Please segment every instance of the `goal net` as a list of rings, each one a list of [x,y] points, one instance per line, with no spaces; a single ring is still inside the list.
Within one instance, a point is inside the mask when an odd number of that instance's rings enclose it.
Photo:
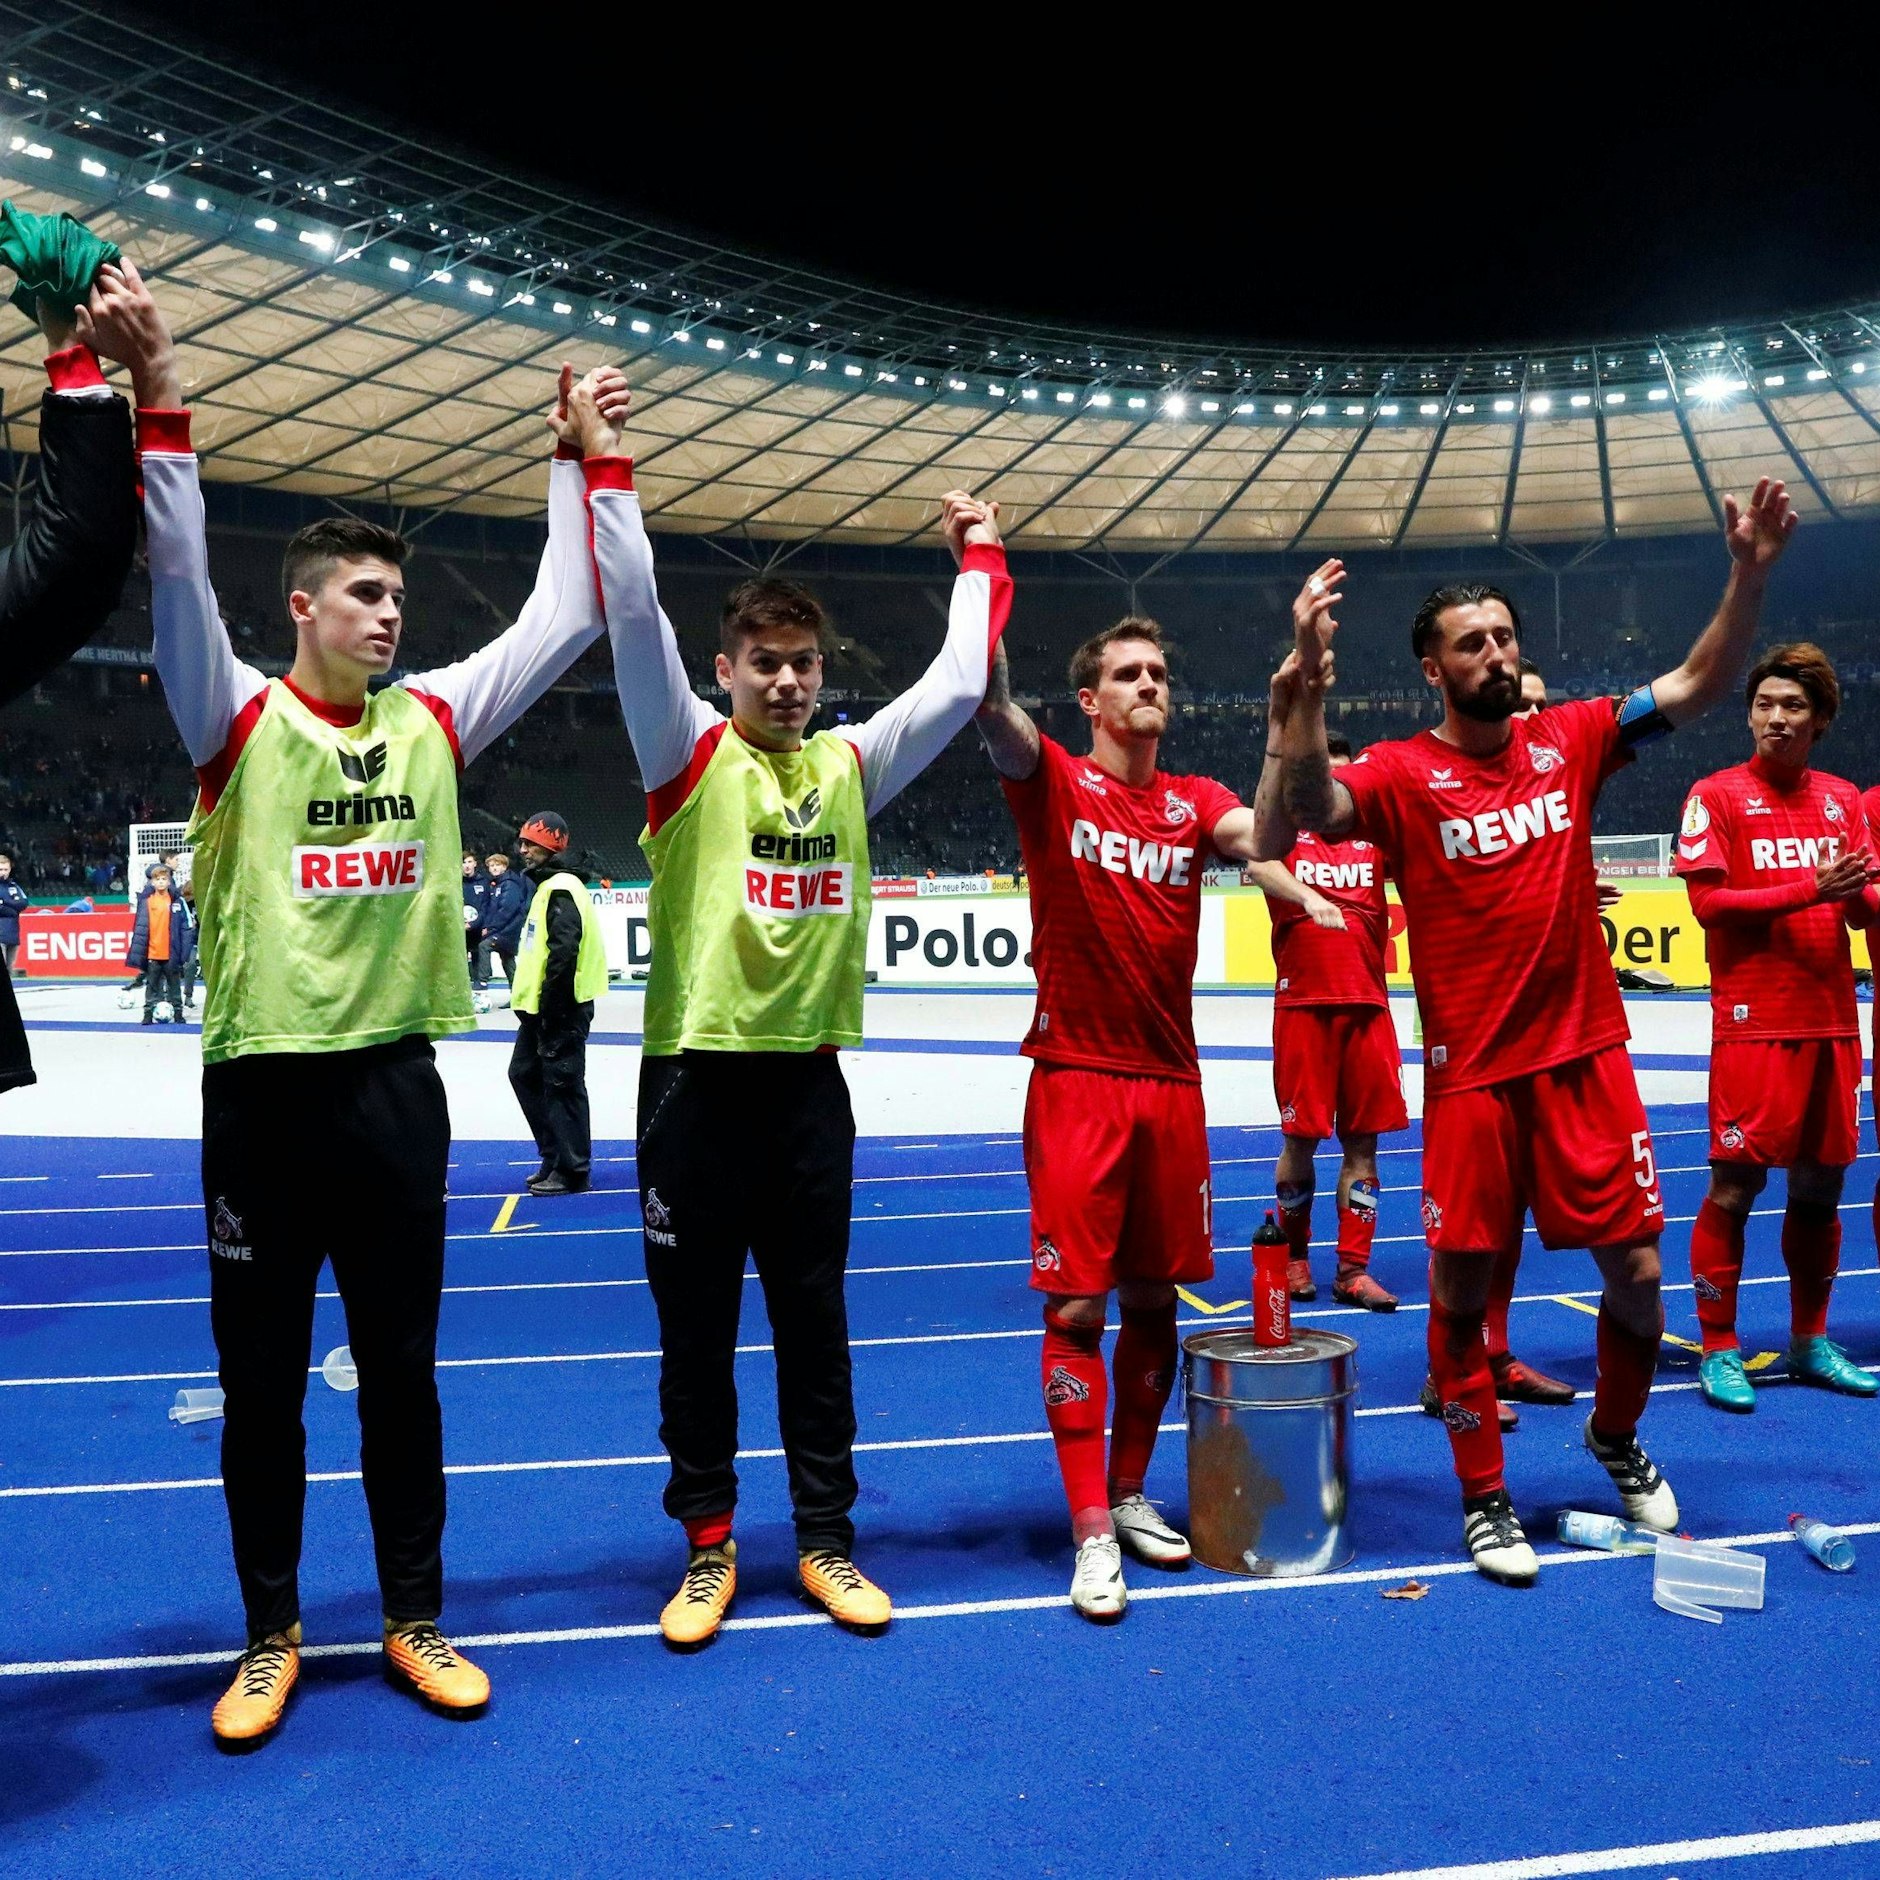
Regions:
[[[192,852],[186,845],[187,822],[137,823],[129,825],[126,877],[127,890],[134,897],[143,887],[145,869],[166,855],[174,856],[178,888],[190,881]]]
[[[1603,878],[1653,877],[1669,875],[1673,837],[1669,833],[1594,837],[1592,845],[1597,872]]]

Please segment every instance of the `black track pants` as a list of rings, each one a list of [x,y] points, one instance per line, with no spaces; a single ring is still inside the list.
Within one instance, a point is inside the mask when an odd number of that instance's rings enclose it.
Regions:
[[[361,1460],[384,1612],[393,1619],[436,1619],[442,1606],[441,1539],[445,1510],[441,1423],[433,1370],[443,1273],[449,1122],[445,1094],[428,1041],[409,1039],[356,1052],[258,1055],[204,1068],[203,1184],[208,1225],[212,1323],[225,1399],[222,1469],[236,1564],[251,1642],[296,1621],[306,1462],[302,1407],[308,1384],[316,1287],[322,1264],[331,1259],[359,1381]]]
[[[591,1163],[590,1107],[586,1080],[586,1046],[593,1013],[593,1002],[585,1002],[562,1014],[517,1014],[517,1036],[509,1067],[509,1080],[528,1123],[538,1151],[549,1168],[568,1176],[588,1177]]]
[[[844,1289],[848,1245],[855,1127],[846,1084],[835,1054],[691,1052],[641,1060],[638,1163],[648,1277],[661,1324],[661,1438],[673,1465],[664,1509],[678,1520],[726,1513],[736,1504],[738,1425],[734,1368],[746,1253],[754,1257],[773,1333],[781,1430],[799,1547],[851,1552],[857,1486],[851,1457],[856,1430]]]

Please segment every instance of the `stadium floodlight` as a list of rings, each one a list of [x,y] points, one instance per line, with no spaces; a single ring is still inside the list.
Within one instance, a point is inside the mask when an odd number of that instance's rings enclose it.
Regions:
[[[651,323],[640,319],[635,319],[630,322],[630,330],[639,335],[649,335],[652,330]]]
[[[917,387],[925,388],[929,382],[926,376],[918,374],[913,377],[913,384]]]
[[[1130,396],[1127,401],[1128,407],[1133,410],[1145,409],[1148,402],[1145,396]]]
[[[194,206],[198,212],[207,212],[211,210],[213,205],[207,197],[196,197]]]
[[[708,350],[719,351],[726,351],[726,342],[721,338],[713,336],[706,339],[705,343]]]
[[[159,199],[168,199],[172,193],[170,185],[159,182],[152,182],[145,186],[144,193],[148,196]]]
[[[80,167],[82,172],[87,175],[98,178],[104,178],[108,173],[107,167],[93,158],[81,158]]]
[[[796,355],[780,351],[775,356],[776,363],[783,366],[790,366],[796,364]]]
[[[402,256],[392,255],[388,260],[388,265],[391,270],[403,273],[410,273],[413,264],[410,260]]]
[[[814,372],[826,371],[828,363],[826,359],[816,358],[807,362],[806,370]]]
[[[1419,404],[1419,414],[1426,416],[1435,416],[1440,414],[1441,407],[1438,402],[1426,401]]]
[[[1322,403],[1312,405],[1308,409],[1308,415],[1318,417],[1326,415],[1327,407]]]
[[[1647,395],[1649,402],[1665,402],[1669,397],[1669,389],[1664,387],[1658,387],[1650,390]]]
[[[564,301],[554,301],[552,305],[552,310],[556,315],[567,316],[573,313],[572,305]]]
[[[1235,415],[1250,415],[1254,414],[1255,406],[1250,402],[1243,402],[1234,407]]]
[[[1035,401],[1041,396],[1037,387],[1026,387],[1021,392],[1021,397],[1026,400]]]
[[[1611,391],[1606,394],[1606,402],[1608,406],[1615,406],[1625,404],[1627,395],[1622,391]]]
[[[1785,374],[1770,374],[1765,376],[1763,383],[1765,387],[1778,388],[1786,383]]]
[[[1528,403],[1530,411],[1539,414],[1544,414],[1551,410],[1552,401],[1550,396],[1544,393],[1530,396]]]
[[[1220,408],[1217,401],[1205,400],[1200,403],[1200,410],[1204,413],[1217,413]]]
[[[1351,416],[1363,416],[1366,408],[1362,403],[1347,403],[1344,408],[1344,415]]]
[[[858,364],[851,363],[845,365],[843,369],[845,377],[856,378],[862,377],[862,369]]]
[[[1504,415],[1512,413],[1515,409],[1515,400],[1508,398],[1498,398],[1493,403],[1493,410],[1498,414]]]
[[[1101,409],[1107,409],[1112,403],[1111,395],[1105,392],[1093,392],[1088,399],[1088,404]]]
[[[692,336],[688,330],[678,329],[673,332],[671,336],[675,341],[682,343],[690,343]]]
[[[55,155],[51,148],[43,144],[35,142],[26,142],[23,146],[23,154],[29,157],[40,160],[49,160]],[[17,143],[16,148],[20,147]]]
[[[1720,374],[1710,374],[1697,380],[1691,389],[1698,399],[1706,403],[1720,402],[1734,390],[1743,389],[1742,383]]]
[[[612,313],[603,312],[595,314],[598,323],[610,328],[614,327],[617,323],[617,316]]]
[[[255,219],[254,226],[260,233],[271,234],[278,230],[278,223],[273,217],[263,216]]]
[[[1186,399],[1179,394],[1171,394],[1165,399],[1161,408],[1164,415],[1175,418],[1183,417],[1186,412]]]
[[[1055,394],[1056,402],[1067,405],[1074,403],[1075,394],[1069,391],[1061,390]]]
[[[532,293],[522,292],[514,296],[515,303],[532,308],[535,304],[535,298]]]
[[[489,282],[475,278],[470,278],[466,284],[469,292],[480,297],[494,297],[497,289]]]
[[[1460,415],[1473,415],[1476,408],[1473,402],[1458,402],[1455,407],[1456,413]]]
[[[1808,382],[1818,382],[1826,379],[1830,376],[1825,368],[1812,368],[1805,374]]]
[[[451,284],[454,280],[454,275],[452,271],[445,269],[438,269],[433,271],[429,278],[433,281],[444,284]]]
[[[323,231],[312,229],[301,229],[297,236],[298,241],[323,254],[331,254],[335,245],[334,236]]]
[[[876,382],[883,382],[891,384],[898,383],[897,374],[883,370],[878,370],[876,374]]]
[[[1591,404],[1591,395],[1584,393],[1575,393],[1570,398],[1569,403],[1572,408],[1585,408]]]
[[[958,392],[962,392],[968,389],[967,382],[961,379],[949,378],[947,382],[948,389]]]
[[[1000,384],[989,383],[987,387],[988,395],[996,398],[1006,396],[1006,388]]]
[[[1292,416],[1295,407],[1290,403],[1276,403],[1273,408],[1275,414],[1279,416]]]

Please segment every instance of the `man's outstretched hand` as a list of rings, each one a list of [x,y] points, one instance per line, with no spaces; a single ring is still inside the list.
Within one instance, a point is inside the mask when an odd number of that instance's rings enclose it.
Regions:
[[[135,401],[141,409],[180,410],[183,397],[174,343],[165,319],[135,265],[126,257],[121,262],[102,264],[87,300],[73,309],[74,336],[100,356],[126,366],[131,374]]]
[[[1307,580],[1293,604],[1293,621],[1299,678],[1308,683],[1319,682],[1320,666],[1326,661],[1338,624],[1331,611],[1343,597],[1340,585],[1345,575],[1345,565],[1336,557],[1323,562]]]
[[[1727,548],[1738,573],[1763,574],[1781,557],[1799,522],[1782,482],[1763,477],[1756,486],[1747,509],[1740,508],[1734,496],[1726,494],[1721,499],[1725,520],[1725,535]]]
[[[963,565],[965,548],[972,545],[999,546],[1002,540],[998,525],[999,505],[995,502],[978,499],[960,490],[946,492],[942,499],[942,528],[956,565]]]
[[[624,441],[624,425],[631,407],[631,394],[624,372],[614,365],[596,367],[576,381],[572,365],[564,362],[559,369],[557,401],[545,420],[559,442],[576,450],[584,458],[630,455]]]

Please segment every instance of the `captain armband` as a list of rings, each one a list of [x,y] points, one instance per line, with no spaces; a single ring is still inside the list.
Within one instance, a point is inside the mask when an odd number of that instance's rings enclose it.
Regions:
[[[1620,744],[1630,749],[1671,732],[1674,728],[1657,703],[1650,684],[1639,687],[1617,703],[1617,721]]]

